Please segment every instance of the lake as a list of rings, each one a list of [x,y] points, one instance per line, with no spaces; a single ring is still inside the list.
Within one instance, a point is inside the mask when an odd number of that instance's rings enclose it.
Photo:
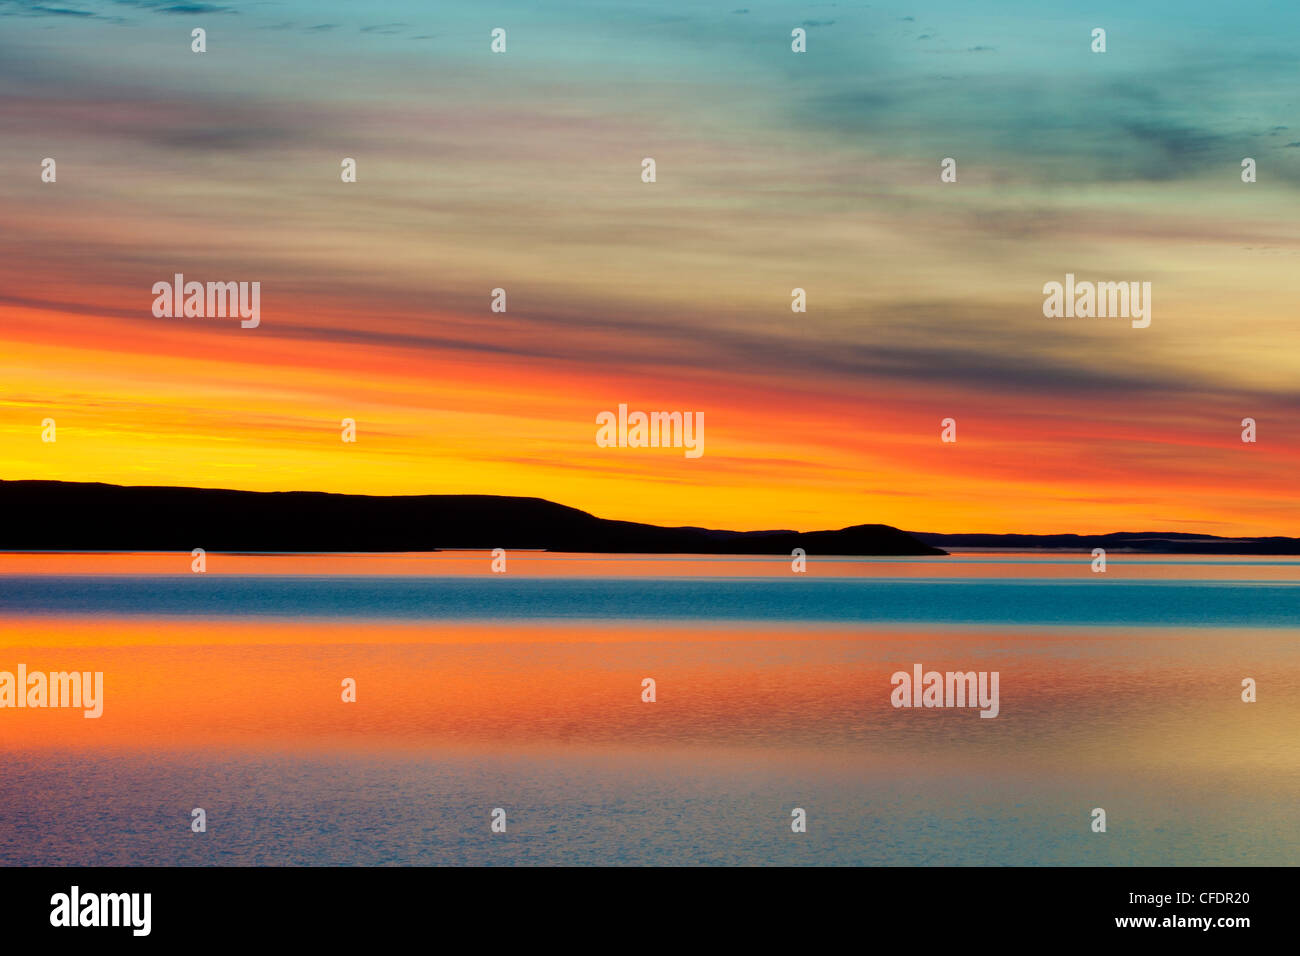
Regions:
[[[1090,555],[977,553],[911,558],[809,558],[806,574],[792,574],[789,558],[510,553],[506,573],[494,574],[486,551],[401,555],[206,555],[207,572],[192,573],[190,554],[0,553],[0,670],[103,672],[103,716],[87,720],[79,708],[0,708],[0,864],[423,864],[1166,865],[1295,864],[1300,854],[1300,558],[1109,555],[1106,574],[1093,574]],[[999,708],[992,720],[973,707],[894,707],[892,674],[926,671],[999,673]],[[206,810],[207,832],[191,832],[191,809]],[[1093,809],[1105,809],[1107,832],[1092,832]],[[491,831],[493,809],[505,810],[506,832]],[[1243,679],[1255,681],[1257,701],[1242,702]],[[804,810],[807,832],[792,832],[794,809]],[[343,681],[355,681],[355,702],[343,702]],[[642,701],[644,679],[654,680],[655,701]]]

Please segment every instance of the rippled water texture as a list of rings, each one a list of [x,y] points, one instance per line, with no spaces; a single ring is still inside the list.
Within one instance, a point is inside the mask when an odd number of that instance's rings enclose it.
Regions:
[[[957,555],[942,558],[810,560],[807,575],[792,575],[788,559],[511,554],[507,574],[492,574],[486,553],[388,556],[209,555],[207,574],[192,574],[189,554],[0,555],[0,671],[103,671],[104,716],[89,720],[76,710],[0,708],[0,864],[537,864],[1295,864],[1300,856],[1300,562],[1288,559],[1111,556],[1107,574],[1092,574],[1088,555]],[[999,672],[999,716],[983,720],[975,708],[893,708],[891,674],[923,669]],[[190,832],[191,808],[207,810],[208,833]],[[490,833],[490,812],[506,809],[507,833]],[[1090,832],[1094,807],[1106,809],[1107,833]],[[1257,681],[1258,702],[1241,701],[1243,677]],[[792,809],[807,811],[807,833],[791,832]],[[343,679],[356,680],[357,702],[341,701]],[[642,679],[654,678],[657,701],[642,702]]]

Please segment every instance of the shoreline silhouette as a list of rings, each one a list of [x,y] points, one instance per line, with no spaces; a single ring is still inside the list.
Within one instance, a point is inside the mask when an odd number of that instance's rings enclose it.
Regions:
[[[1088,552],[1097,547],[1116,553],[1239,555],[1300,555],[1300,539],[1285,536],[1230,537],[1184,532],[1115,532],[1103,534],[1011,534],[910,532],[882,524],[859,524],[838,529],[801,532],[788,529],[737,531],[689,526],[673,527],[601,518],[584,511],[537,497],[481,495],[378,496],[309,491],[265,492],[173,486],[126,486],[102,483],[40,480],[0,480],[0,506],[7,517],[0,524],[0,551],[188,551],[195,547],[226,552],[394,552],[494,549],[595,553],[786,555],[801,547],[809,556],[935,556],[949,554],[951,549]]]
[[[0,510],[10,517],[0,524],[0,550],[188,551],[200,547],[210,551],[313,552],[394,552],[493,549],[596,553],[749,554],[789,555],[795,547],[819,555],[941,555],[947,553],[895,528],[875,523],[809,533],[783,530],[741,532],[693,527],[669,527],[599,518],[581,510],[534,497],[470,495],[374,496],[300,491],[270,492],[32,480],[0,481]]]

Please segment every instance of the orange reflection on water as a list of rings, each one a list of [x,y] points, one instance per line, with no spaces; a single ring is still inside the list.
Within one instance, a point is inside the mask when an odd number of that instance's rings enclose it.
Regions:
[[[1151,769],[1267,772],[1275,782],[1300,782],[1300,657],[1292,634],[1265,630],[953,629],[630,624],[621,623],[505,624],[462,623],[94,622],[42,618],[0,621],[0,669],[104,671],[104,715],[91,721],[70,710],[0,709],[0,750],[58,747],[177,749],[236,746],[292,749],[465,748],[481,752],[675,749],[838,754],[857,762],[932,772],[941,767]],[[895,709],[890,705],[891,675],[917,662],[927,670],[998,670],[1000,715],[986,720],[973,709]],[[1243,704],[1239,698],[1242,675],[1259,681],[1260,704]],[[357,681],[357,703],[342,702],[343,679]],[[642,702],[642,679],[656,680],[657,701]]]

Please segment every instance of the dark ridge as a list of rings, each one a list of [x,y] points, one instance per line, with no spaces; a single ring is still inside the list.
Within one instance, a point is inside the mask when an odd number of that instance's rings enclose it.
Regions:
[[[931,545],[944,548],[1090,551],[1098,547],[1117,552],[1223,555],[1300,555],[1300,539],[1280,536],[1258,537],[1224,537],[1207,534],[1179,532],[1118,532],[1096,535],[1060,534],[1041,535],[1021,534],[947,534],[912,532],[914,538]]]
[[[897,529],[877,524],[805,533],[786,530],[738,532],[687,527],[673,528],[598,518],[588,513],[538,498],[477,495],[371,496],[308,492],[263,492],[48,481],[0,481],[0,550],[51,550],[176,551],[393,552],[494,548],[603,553],[788,554],[798,546],[811,555],[940,555],[946,553]]]

